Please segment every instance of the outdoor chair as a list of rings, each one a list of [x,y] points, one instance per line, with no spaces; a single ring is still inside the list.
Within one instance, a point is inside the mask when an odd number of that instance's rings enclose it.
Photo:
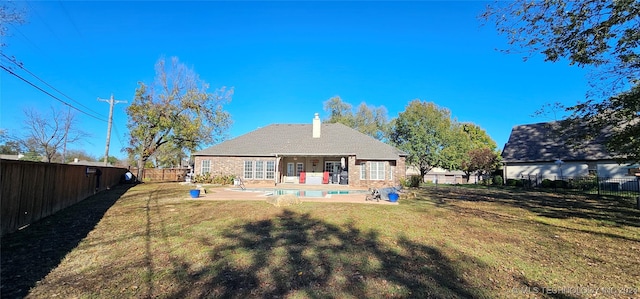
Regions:
[[[378,202],[380,201],[381,197],[379,190],[374,188],[375,189],[369,188],[369,192],[365,198],[365,201],[371,201],[375,200]]]

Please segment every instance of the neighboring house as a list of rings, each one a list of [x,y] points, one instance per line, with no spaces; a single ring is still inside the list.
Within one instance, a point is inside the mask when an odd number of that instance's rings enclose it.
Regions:
[[[458,170],[447,170],[439,167],[435,167],[426,173],[424,177],[424,181],[427,182],[443,184],[474,184],[479,182],[477,175],[471,174],[467,182],[467,176],[464,171]],[[407,176],[415,175],[419,176],[420,172],[418,168],[414,166],[407,166]]]
[[[24,158],[25,156],[22,154],[12,155],[14,154],[0,154],[0,159],[11,160],[20,160]],[[40,159],[41,158],[40,162],[47,162],[47,161],[46,157],[42,157],[41,155]]]
[[[519,179],[531,176],[552,179],[593,176],[612,178],[632,178],[630,169],[639,167],[625,163],[619,164],[604,145],[607,134],[605,129],[598,137],[587,140],[583,139],[579,142],[570,142],[569,136],[573,135],[572,131],[567,129],[563,122],[549,122],[515,126],[512,130],[510,137],[502,153],[504,179]]]
[[[322,124],[317,113],[310,124],[272,124],[203,150],[194,153],[194,171],[195,175],[209,172],[215,175],[223,175],[232,174],[241,177],[245,183],[263,183],[278,184],[283,183],[306,184],[340,184],[361,187],[378,187],[398,185],[401,178],[405,178],[406,174],[405,160],[406,154],[396,148],[339,123]]]
[[[96,167],[99,166],[100,166],[104,167],[105,165],[104,161],[94,161],[80,160],[76,158],[73,159],[75,160],[67,164],[77,165],[92,166]],[[109,163],[105,166],[110,167],[114,166],[110,163]]]

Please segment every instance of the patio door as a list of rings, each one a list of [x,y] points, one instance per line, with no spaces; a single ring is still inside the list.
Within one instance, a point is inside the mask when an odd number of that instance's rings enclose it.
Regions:
[[[304,163],[297,163],[296,166],[296,176],[300,176],[300,173],[303,172],[304,172]]]
[[[339,173],[340,169],[340,161],[326,161],[325,164],[325,171],[331,173],[331,174],[335,173]]]
[[[287,164],[287,176],[295,176],[295,164],[290,162],[288,163]]]

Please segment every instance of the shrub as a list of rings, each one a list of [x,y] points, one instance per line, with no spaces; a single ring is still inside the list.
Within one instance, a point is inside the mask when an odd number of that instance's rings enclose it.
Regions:
[[[550,188],[554,186],[554,183],[549,179],[543,179],[541,183],[541,187],[544,188]]]
[[[409,182],[410,181],[405,178],[400,178],[399,181],[401,186],[404,187],[410,187]]]
[[[516,186],[516,180],[514,179],[507,179],[506,184],[508,186]]]
[[[568,184],[568,188],[572,189],[576,189],[585,191],[596,190],[598,185],[597,184],[597,178],[593,177],[580,177],[578,178],[574,178],[569,180]]]
[[[493,181],[493,185],[502,186],[503,184],[503,177],[500,175],[495,175],[495,177],[494,175],[492,179]]]
[[[522,179],[517,179],[519,180],[515,180],[515,186],[518,187],[524,187],[524,180]]]
[[[567,188],[569,187],[569,183],[567,181],[561,180],[556,180],[552,183],[554,183],[555,188]]]
[[[409,187],[419,187],[422,182],[422,177],[418,175],[412,175],[414,176],[410,176],[409,183]]]
[[[234,180],[236,176],[232,174],[228,175],[221,175],[213,176],[212,177],[210,173],[204,173],[206,174],[201,174],[194,176],[193,181],[195,183],[208,184],[212,184],[229,185],[233,184]]]

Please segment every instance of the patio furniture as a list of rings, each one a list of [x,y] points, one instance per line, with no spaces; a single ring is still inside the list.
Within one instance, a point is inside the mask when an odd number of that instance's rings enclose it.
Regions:
[[[371,201],[375,200],[378,202],[380,201],[381,197],[380,192],[376,189],[369,188],[369,192],[365,198],[365,201]]]

